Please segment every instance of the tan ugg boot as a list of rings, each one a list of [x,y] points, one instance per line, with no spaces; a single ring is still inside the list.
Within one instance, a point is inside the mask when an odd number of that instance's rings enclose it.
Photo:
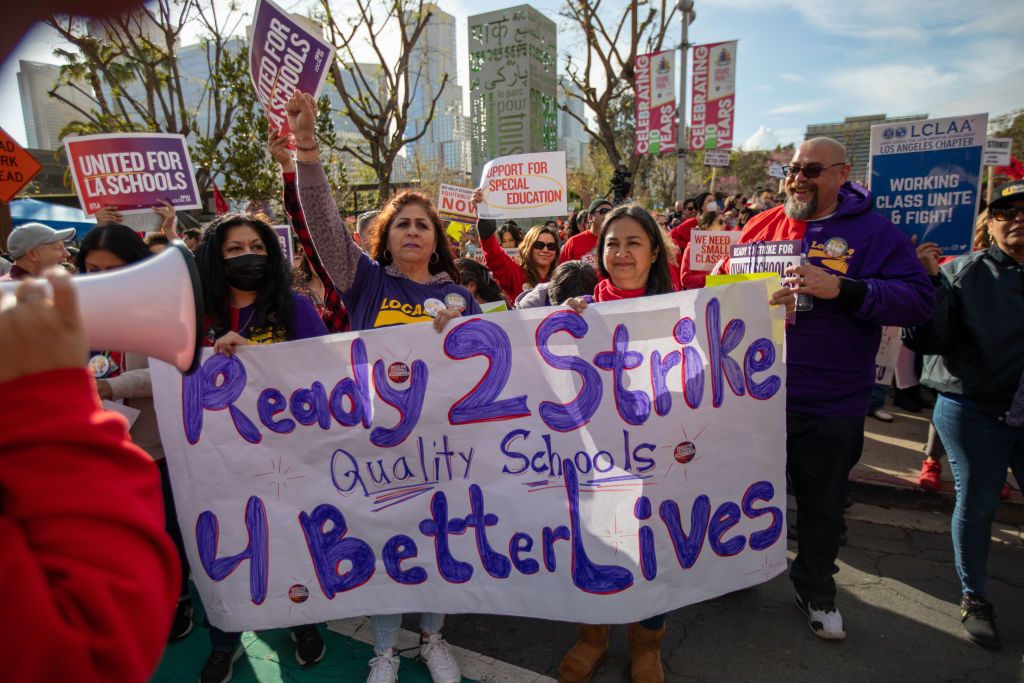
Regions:
[[[631,623],[628,628],[628,638],[630,646],[631,668],[631,677],[632,683],[664,683],[664,673],[661,658],[661,642],[666,630],[664,623],[658,630],[652,630],[644,627],[637,623]]]
[[[597,625],[579,624],[579,639],[563,658],[559,666],[558,679],[560,683],[585,683],[589,681],[608,654],[610,626],[606,625]]]

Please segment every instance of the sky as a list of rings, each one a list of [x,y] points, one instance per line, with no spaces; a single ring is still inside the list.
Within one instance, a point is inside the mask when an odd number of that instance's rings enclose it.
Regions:
[[[1014,0],[861,0],[855,3],[845,0],[695,0],[696,20],[690,25],[690,44],[739,39],[737,62],[736,127],[734,141],[745,148],[768,148],[802,140],[807,124],[841,121],[844,117],[874,114],[948,116],[988,112],[993,116],[1024,107],[1024,63],[1020,59],[1020,28],[1024,23],[1024,2]],[[0,101],[8,104],[0,110],[0,126],[22,144],[27,143],[16,79],[18,59],[55,62],[51,51],[60,44],[53,32],[41,25],[27,35],[13,55],[0,67]],[[510,7],[515,3],[492,0],[436,0],[439,7],[456,16],[461,85],[468,83],[467,20],[468,15]],[[580,50],[580,40],[558,14],[562,1],[539,0],[529,3],[559,24],[559,71],[563,70],[565,49]],[[307,0],[279,0],[285,10],[303,12],[313,4]],[[682,35],[677,23],[670,31],[666,47],[677,47]],[[626,0],[604,0],[609,13],[622,11]]]

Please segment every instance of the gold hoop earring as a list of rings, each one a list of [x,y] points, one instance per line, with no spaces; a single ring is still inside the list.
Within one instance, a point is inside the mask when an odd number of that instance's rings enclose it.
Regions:
[[[389,249],[385,248],[383,255],[385,262],[387,262],[392,261],[392,257],[390,252]]]

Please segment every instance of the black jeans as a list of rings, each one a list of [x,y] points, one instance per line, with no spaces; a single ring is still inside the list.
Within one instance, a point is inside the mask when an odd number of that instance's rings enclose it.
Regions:
[[[833,601],[837,592],[833,575],[838,571],[835,562],[839,550],[849,472],[860,458],[864,439],[864,417],[825,417],[789,411],[787,415],[787,468],[791,489],[797,503],[798,552],[790,570],[790,577],[800,597],[806,602]]]

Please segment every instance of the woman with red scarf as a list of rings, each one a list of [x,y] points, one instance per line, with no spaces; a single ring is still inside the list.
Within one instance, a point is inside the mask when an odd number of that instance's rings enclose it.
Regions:
[[[606,216],[598,241],[598,262],[602,278],[592,296],[578,297],[565,302],[578,312],[583,312],[589,301],[601,302],[674,292],[666,251],[662,246],[659,227],[652,216],[638,204],[618,206]],[[658,683],[664,680],[661,658],[661,641],[665,632],[664,613],[629,625],[629,635],[632,681]],[[564,657],[559,666],[559,681],[585,681],[590,679],[608,653],[610,625],[579,624],[579,640]]]
[[[667,257],[656,221],[641,205],[631,204],[617,207],[606,216],[598,240],[598,263],[603,280],[599,282],[592,297],[587,296],[571,299],[565,302],[580,314],[590,303],[669,293],[675,291]],[[665,632],[665,613],[629,625],[628,633],[631,662],[631,680],[635,683],[662,683],[664,679],[661,657],[661,641]],[[580,682],[589,680],[608,653],[610,625],[579,624],[580,638],[560,662],[559,681]],[[772,304],[785,305],[790,314],[795,307],[795,296],[791,290],[783,289],[773,295]]]

